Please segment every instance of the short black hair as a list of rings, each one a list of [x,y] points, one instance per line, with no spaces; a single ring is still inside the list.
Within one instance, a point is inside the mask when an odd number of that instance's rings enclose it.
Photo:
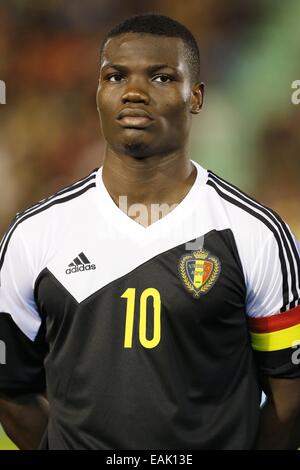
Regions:
[[[108,33],[103,40],[100,53],[100,63],[102,59],[104,47],[108,39],[122,34],[131,32],[136,33],[143,33],[163,36],[168,37],[177,37],[182,39],[186,48],[187,54],[186,58],[190,69],[191,77],[193,82],[200,82],[200,54],[198,45],[192,33],[187,27],[175,20],[167,16],[155,14],[145,14],[143,15],[137,15],[129,17],[122,22],[118,24],[112,29]]]

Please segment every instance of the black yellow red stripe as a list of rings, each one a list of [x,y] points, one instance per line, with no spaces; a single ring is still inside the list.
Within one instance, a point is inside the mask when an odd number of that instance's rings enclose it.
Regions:
[[[253,349],[257,351],[273,351],[285,349],[293,347],[298,341],[300,344],[300,306],[298,306],[286,312],[279,313],[268,317],[260,318],[249,318],[248,324],[250,332],[251,340]]]

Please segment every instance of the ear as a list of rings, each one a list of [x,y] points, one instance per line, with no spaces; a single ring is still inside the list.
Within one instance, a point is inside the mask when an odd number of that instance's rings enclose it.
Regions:
[[[203,104],[204,90],[204,84],[202,81],[201,83],[197,83],[193,85],[191,95],[191,101],[190,112],[193,114],[199,114]]]

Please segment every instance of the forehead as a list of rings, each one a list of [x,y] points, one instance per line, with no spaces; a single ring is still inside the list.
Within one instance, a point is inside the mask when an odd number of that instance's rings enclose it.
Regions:
[[[187,72],[188,68],[185,58],[185,48],[184,43],[181,38],[173,37],[168,37],[142,33],[126,33],[109,39],[105,45],[102,56],[102,66],[109,62],[125,65],[129,67],[145,64],[149,65],[152,64],[164,63]]]

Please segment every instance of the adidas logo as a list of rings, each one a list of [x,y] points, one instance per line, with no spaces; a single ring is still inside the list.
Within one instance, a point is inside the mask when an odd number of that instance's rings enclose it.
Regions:
[[[87,257],[85,256],[83,252],[82,252],[68,265],[69,267],[65,270],[66,274],[70,274],[89,270],[93,270],[97,269],[95,264],[91,264]]]

